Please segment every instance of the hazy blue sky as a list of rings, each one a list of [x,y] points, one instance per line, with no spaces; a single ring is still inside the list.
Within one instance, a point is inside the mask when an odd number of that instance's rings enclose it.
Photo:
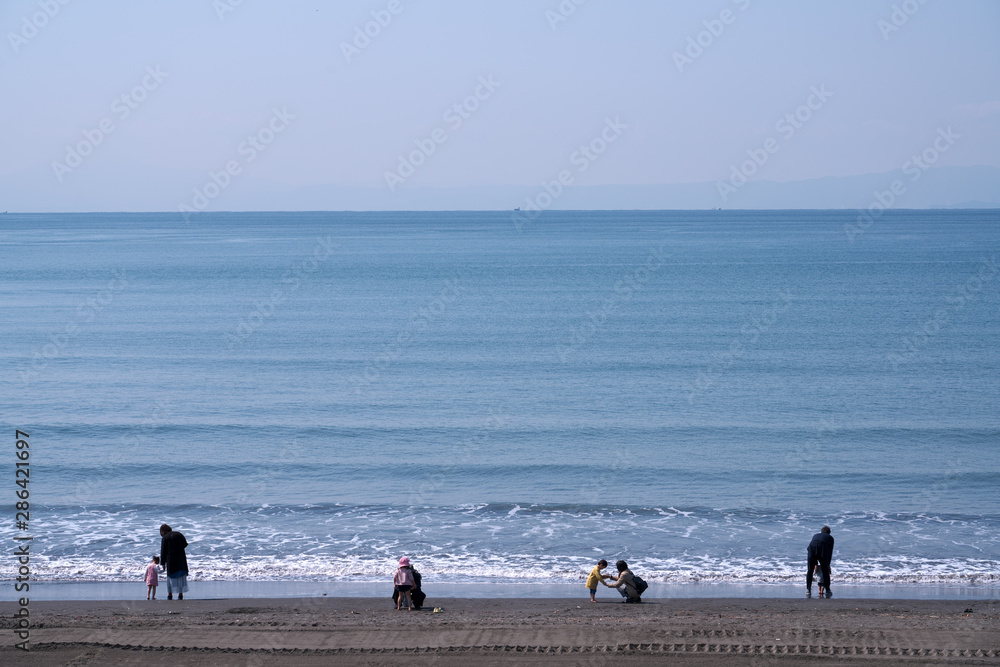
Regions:
[[[1,209],[56,210],[86,193],[109,208],[174,209],[230,161],[237,164],[241,188],[223,188],[212,209],[238,209],[247,183],[269,183],[281,187],[331,185],[381,188],[391,197],[385,172],[400,174],[398,156],[408,154],[440,128],[434,152],[395,187],[539,184],[570,168],[576,185],[716,182],[772,137],[777,148],[750,178],[779,181],[897,170],[912,155],[932,145],[941,127],[961,135],[935,165],[1000,165],[1000,4],[994,0],[702,1],[697,2],[529,0],[476,1],[388,0],[342,2],[238,0],[105,1],[11,0],[0,5],[3,143],[0,155]],[[106,118],[114,130],[67,172],[67,146],[76,146]],[[608,119],[620,119],[604,154],[572,163],[574,151],[600,136]],[[811,98],[814,107],[793,134],[775,124],[809,100],[813,88],[833,95]],[[355,52],[343,53],[374,16],[392,19]],[[261,152],[241,143],[271,124],[279,130]],[[467,118],[444,113],[478,90]],[[683,54],[699,36],[704,46],[679,67],[675,53]],[[144,84],[128,107],[117,99]],[[292,120],[272,119],[275,108],[293,114]],[[481,86],[480,77],[500,85]]]

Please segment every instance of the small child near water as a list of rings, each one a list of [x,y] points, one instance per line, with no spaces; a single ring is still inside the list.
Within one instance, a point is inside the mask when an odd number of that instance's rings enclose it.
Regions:
[[[397,610],[401,609],[404,596],[406,600],[408,610],[412,610],[411,590],[415,583],[411,566],[410,561],[407,557],[401,557],[398,562],[399,566],[394,577],[394,584],[396,589],[399,593],[397,600]]]
[[[589,591],[590,595],[590,601],[596,603],[595,595],[598,584],[603,582],[604,579],[615,578],[600,571],[608,566],[607,560],[601,559],[590,573],[586,581],[586,587]]]
[[[826,584],[821,566],[817,563],[814,569],[814,573],[816,577],[818,585],[819,598],[823,600]]]
[[[154,555],[151,562],[146,569],[145,576],[145,582],[147,585],[147,600],[155,600],[156,589],[158,585],[159,557]],[[150,594],[152,594],[152,598],[150,598]]]

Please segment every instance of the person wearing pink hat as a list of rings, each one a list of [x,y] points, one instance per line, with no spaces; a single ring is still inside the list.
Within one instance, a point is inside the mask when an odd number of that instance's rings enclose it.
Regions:
[[[410,592],[414,585],[414,579],[413,574],[408,557],[403,557],[398,560],[399,566],[394,577],[394,582],[395,588],[399,593],[397,600],[397,610],[401,610],[404,596],[407,604],[407,611],[412,610],[412,604]]]

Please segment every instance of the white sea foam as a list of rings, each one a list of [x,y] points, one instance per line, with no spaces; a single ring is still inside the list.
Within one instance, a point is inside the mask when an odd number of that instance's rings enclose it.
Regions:
[[[215,557],[193,556],[189,559],[192,579],[234,581],[254,580],[325,581],[367,582],[391,579],[394,569],[394,556],[346,556],[333,559],[326,555],[298,554],[285,556],[243,557],[221,556]],[[521,554],[491,555],[457,554],[426,557],[414,553],[414,562],[427,580],[455,583],[513,583],[520,582],[571,583],[583,581],[595,557],[562,557]],[[834,561],[834,577],[836,582],[858,584],[921,584],[1000,587],[1000,562],[992,560],[907,558],[889,560]],[[769,559],[716,559],[702,557],[687,559],[638,558],[630,560],[630,567],[651,582],[674,583],[734,583],[745,584],[798,582],[804,579],[805,562]],[[135,558],[113,558],[97,560],[77,557],[53,558],[42,556],[33,561],[37,581],[141,581],[146,562]]]
[[[651,581],[670,583],[797,583],[805,577],[805,546],[820,519],[791,512],[756,513],[731,510],[545,506],[518,504],[441,507],[314,505],[307,506],[181,507],[123,506],[41,508],[33,562],[33,574],[43,581],[126,581],[139,579],[150,557],[160,549],[156,530],[164,513],[187,537],[192,578],[210,580],[294,580],[377,581],[390,577],[400,554],[412,557],[426,576],[444,582],[579,582],[597,558],[624,559]],[[874,584],[997,585],[1000,566],[996,518],[980,516],[897,515],[855,512],[831,519],[837,540],[833,577],[843,583]],[[15,574],[10,561],[0,561],[0,579],[11,580]]]

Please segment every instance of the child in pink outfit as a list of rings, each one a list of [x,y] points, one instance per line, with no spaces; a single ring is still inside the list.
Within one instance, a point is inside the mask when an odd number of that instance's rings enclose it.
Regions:
[[[406,600],[408,610],[412,610],[412,606],[410,590],[412,589],[415,583],[409,559],[406,557],[399,558],[399,566],[394,577],[394,582],[395,588],[399,593],[397,600],[397,610],[401,609],[404,596]]]
[[[145,582],[147,585],[147,600],[150,600],[150,594],[152,594],[152,600],[155,600],[155,594],[158,584],[159,558],[158,556],[153,556],[152,562],[147,568],[145,574]]]

